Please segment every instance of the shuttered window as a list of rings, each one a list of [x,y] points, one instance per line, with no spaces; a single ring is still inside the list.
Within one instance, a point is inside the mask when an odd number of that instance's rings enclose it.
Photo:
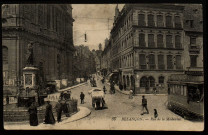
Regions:
[[[163,16],[161,15],[157,15],[157,27],[163,27],[164,26],[163,23]]]
[[[150,27],[154,27],[155,26],[154,21],[154,17],[151,13],[149,16],[148,14],[148,26]]]
[[[159,48],[163,48],[164,47],[163,40],[163,36],[164,35],[160,34],[158,35],[157,36],[157,47]]]
[[[176,35],[175,38],[175,48],[179,49],[180,47],[181,49],[181,37],[178,35]]]
[[[166,47],[169,48],[173,48],[172,39],[172,35],[166,35]]]
[[[154,34],[148,34],[148,47],[153,48],[155,47],[154,38]]]
[[[181,28],[181,24],[180,17],[179,16],[175,16],[175,28]]]
[[[171,28],[172,26],[172,20],[171,16],[166,16],[166,27]]]
[[[143,14],[138,14],[138,25],[141,26],[145,26],[145,15]]]
[[[145,40],[145,35],[142,33],[140,33],[139,36],[139,46],[141,47],[145,47],[146,46],[145,43],[146,45]]]
[[[173,62],[172,55],[167,55],[167,69],[173,69]]]
[[[162,54],[158,55],[158,68],[160,69],[164,69],[165,68],[164,61],[164,55],[160,55]]]

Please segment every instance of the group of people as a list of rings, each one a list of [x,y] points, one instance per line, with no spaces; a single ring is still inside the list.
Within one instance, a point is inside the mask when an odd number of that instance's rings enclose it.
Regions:
[[[69,106],[68,101],[70,100],[71,96],[71,91],[66,91],[68,92],[61,92],[59,99],[56,105],[55,106],[56,111],[57,115],[57,122],[61,122],[61,119],[62,113],[63,111],[66,116],[66,117],[70,117]],[[46,100],[47,105],[46,106],[45,115],[44,124],[55,124],[56,121],[55,120],[53,113],[53,108],[49,100]],[[29,114],[30,125],[33,126],[37,126],[38,124],[37,107],[35,102],[32,102],[32,103],[29,108],[28,110]]]

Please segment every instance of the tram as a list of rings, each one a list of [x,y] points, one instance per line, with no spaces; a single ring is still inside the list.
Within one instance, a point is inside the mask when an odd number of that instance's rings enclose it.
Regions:
[[[204,85],[203,76],[191,76],[184,74],[178,74],[176,75],[171,75],[168,81],[168,109],[169,109],[175,113],[180,115],[186,119],[195,120],[203,120],[204,118]]]

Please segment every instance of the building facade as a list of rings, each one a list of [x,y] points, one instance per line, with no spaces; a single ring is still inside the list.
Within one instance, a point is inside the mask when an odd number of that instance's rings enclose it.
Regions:
[[[126,4],[120,12],[116,6],[114,25],[111,31],[112,39],[112,47],[111,52],[112,66],[113,70],[117,70],[119,74],[118,82],[122,84],[127,86],[127,89],[133,89],[135,93],[151,93],[154,87],[158,87],[159,93],[167,93],[167,85],[168,77],[172,74],[178,74],[183,73],[184,69],[183,62],[184,64],[184,44],[183,11],[184,7],[182,6],[159,4],[152,5],[148,4]]]
[[[72,61],[74,49],[73,40],[73,33],[72,35],[73,27],[72,8],[70,4],[8,4],[8,7],[4,11],[2,15],[3,18],[6,18],[6,22],[2,24],[2,43],[3,65],[3,74],[4,86],[15,86],[19,85],[22,81],[22,70],[26,65],[26,58],[28,46],[29,42],[35,42],[33,46],[34,60],[34,66],[38,67],[40,71],[43,76],[44,81],[53,82],[56,80],[68,79],[70,81],[72,78]]]
[[[104,50],[102,52],[102,58],[101,63],[102,75],[105,76],[109,74],[110,72],[111,74],[111,39],[107,40],[106,39],[105,46]]]

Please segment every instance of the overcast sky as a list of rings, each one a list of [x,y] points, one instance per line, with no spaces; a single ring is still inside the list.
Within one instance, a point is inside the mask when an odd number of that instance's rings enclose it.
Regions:
[[[116,4],[72,4],[72,8],[73,8],[72,12],[74,20],[73,27],[74,45],[81,45],[81,44],[89,46],[90,50],[94,49],[98,49],[98,44],[101,43],[103,48],[104,46],[104,40],[109,37],[108,24],[108,17],[109,19],[109,27],[111,30],[113,23],[114,16],[115,14],[115,10]],[[84,42],[84,35],[85,31],[87,34],[87,42]],[[119,10],[121,10],[123,6],[123,4],[118,4]]]

